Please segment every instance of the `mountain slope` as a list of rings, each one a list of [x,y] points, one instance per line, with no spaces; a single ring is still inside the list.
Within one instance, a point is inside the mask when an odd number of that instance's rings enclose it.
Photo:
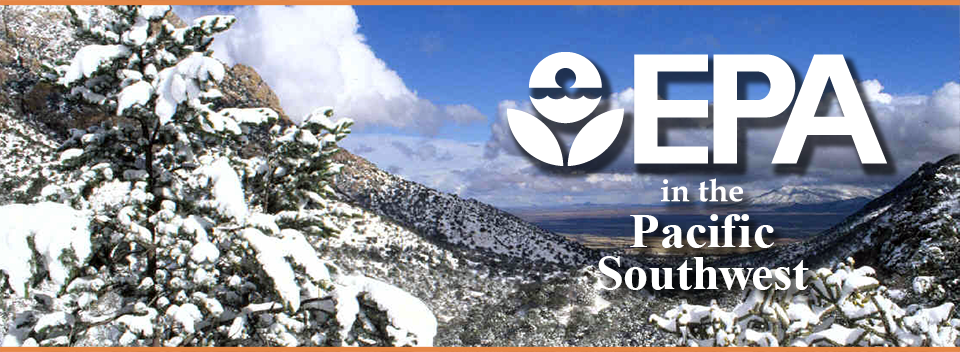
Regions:
[[[335,182],[335,187],[352,201],[375,212],[391,218],[415,230],[421,234],[448,244],[534,263],[558,264],[564,267],[594,264],[601,257],[600,253],[568,240],[562,236],[549,232],[489,205],[473,200],[467,200],[429,188],[414,182],[408,181],[379,169],[369,162],[343,150],[336,157],[336,161],[345,165]]]
[[[870,202],[859,211],[824,233],[806,241],[741,257],[722,260],[717,265],[730,265],[741,264],[777,266],[793,266],[803,259],[806,267],[828,266],[851,256],[860,264],[872,266],[892,281],[909,280],[917,276],[931,276],[946,288],[948,300],[956,301],[960,294],[960,223],[960,165],[960,155],[952,154],[935,163],[927,163],[891,191]]]
[[[403,278],[424,283],[420,288],[410,287],[412,283],[383,279],[408,290],[431,304],[438,297],[472,297],[481,301],[471,305],[449,300],[444,303],[462,307],[455,315],[437,311],[441,323],[437,338],[437,344],[455,346],[662,346],[674,344],[675,338],[649,324],[644,317],[677,303],[683,294],[657,295],[627,290],[606,291],[599,287],[600,282],[609,279],[599,274],[596,263],[605,253],[587,248],[486,204],[473,200],[467,200],[408,181],[379,169],[368,161],[343,150],[334,157],[343,166],[333,185],[346,201],[402,225],[436,246],[444,249],[470,266],[464,277],[464,269],[428,270],[403,274]],[[622,257],[623,266],[651,267],[670,258],[642,258]],[[460,283],[474,278],[478,281],[470,289],[462,289]],[[442,272],[443,279],[435,278]]]

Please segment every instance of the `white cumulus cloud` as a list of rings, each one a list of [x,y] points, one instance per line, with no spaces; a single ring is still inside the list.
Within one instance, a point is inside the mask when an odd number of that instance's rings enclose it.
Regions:
[[[186,20],[202,15],[218,12],[235,15],[239,21],[232,29],[217,37],[213,47],[216,57],[228,64],[240,63],[254,67],[278,96],[285,111],[296,121],[317,106],[334,106],[339,116],[350,117],[357,121],[357,129],[372,126],[385,126],[417,131],[426,134],[434,134],[445,123],[468,123],[487,120],[476,108],[468,105],[438,106],[423,98],[406,86],[401,77],[376,55],[360,32],[360,23],[354,8],[347,6],[255,6],[234,8],[227,10],[211,7],[176,7],[175,12]]]

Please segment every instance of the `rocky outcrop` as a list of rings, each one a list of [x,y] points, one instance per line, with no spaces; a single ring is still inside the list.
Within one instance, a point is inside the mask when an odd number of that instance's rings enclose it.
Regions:
[[[280,104],[280,100],[267,84],[253,68],[242,64],[236,64],[228,70],[224,79],[220,84],[220,89],[223,95],[218,104],[223,107],[249,108],[258,107],[268,107],[278,112],[281,118],[290,121],[288,116],[284,112]]]

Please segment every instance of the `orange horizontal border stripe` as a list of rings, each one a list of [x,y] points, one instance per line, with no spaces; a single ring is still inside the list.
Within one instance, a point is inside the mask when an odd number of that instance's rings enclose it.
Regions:
[[[658,0],[281,0],[277,1],[265,0],[176,0],[168,1],[146,0],[136,1],[124,0],[6,0],[2,4],[9,5],[124,5],[130,4],[153,5],[947,5],[960,6],[960,0],[799,0],[785,0],[781,1],[769,0]]]
[[[773,352],[777,351],[798,352],[811,351],[852,352],[938,352],[957,351],[957,347],[400,347],[365,347],[361,348],[351,347],[300,347],[296,351],[308,350],[315,352],[394,352],[398,351],[421,352],[479,352],[483,351],[514,352],[692,352]],[[3,352],[59,352],[69,349],[76,349],[86,352],[112,352],[125,351],[148,352],[277,352],[278,347],[76,347],[72,348],[54,347],[4,347]]]

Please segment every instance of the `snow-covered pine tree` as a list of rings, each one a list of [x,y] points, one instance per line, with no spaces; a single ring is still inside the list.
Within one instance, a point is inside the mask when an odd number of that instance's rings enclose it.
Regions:
[[[351,120],[331,121],[332,109],[320,109],[298,126],[273,125],[265,155],[242,159],[236,152],[252,132],[277,122],[277,113],[267,108],[214,110],[212,102],[220,96],[215,84],[226,74],[222,64],[210,56],[211,35],[228,29],[235,19],[229,16],[203,16],[184,28],[176,28],[166,20],[169,6],[116,6],[112,16],[91,16],[82,9],[69,9],[80,36],[98,43],[82,47],[67,65],[51,66],[49,78],[68,88],[76,100],[102,106],[117,117],[85,130],[73,130],[61,153],[62,171],[71,175],[69,183],[48,186],[40,193],[49,202],[0,206],[0,218],[10,225],[0,231],[0,247],[18,254],[0,262],[0,276],[17,296],[11,304],[13,319],[3,338],[2,346],[81,345],[223,346],[228,345],[432,345],[437,319],[421,301],[398,288],[364,276],[348,275],[316,254],[314,233],[328,233],[330,217],[343,213],[327,207],[328,178],[339,168],[327,159],[336,149],[335,143],[350,133]],[[359,331],[372,323],[378,335],[361,339]],[[245,192],[243,179],[253,184],[254,192]],[[106,24],[89,18],[112,18]],[[35,221],[49,215],[52,221]]]
[[[282,226],[302,228],[312,235],[326,235],[332,230],[315,214],[302,209],[326,205],[325,198],[334,193],[329,184],[332,177],[339,172],[341,165],[332,162],[331,156],[340,150],[335,145],[350,133],[353,121],[349,119],[341,119],[336,122],[330,120],[334,113],[332,108],[325,107],[316,109],[305,117],[300,124],[287,126],[275,125],[269,131],[270,142],[265,158],[255,158],[254,167],[247,174],[247,184],[255,194],[259,195],[258,203],[266,213],[279,214],[278,221]]]
[[[228,109],[213,112],[211,102],[222,95],[215,87],[225,74],[224,66],[211,56],[212,35],[227,30],[236,20],[231,16],[204,16],[186,28],[176,28],[164,18],[171,9],[167,6],[111,6],[116,15],[109,23],[90,22],[90,15],[68,7],[78,36],[99,43],[82,47],[68,65],[50,67],[52,80],[68,88],[71,96],[86,102],[103,106],[117,116],[116,123],[93,127],[85,131],[74,131],[61,160],[72,165],[96,166],[129,180],[143,181],[139,186],[147,198],[127,210],[150,215],[138,216],[120,227],[134,227],[141,237],[137,241],[149,252],[147,270],[152,278],[156,270],[156,231],[149,225],[151,215],[163,210],[163,201],[185,197],[180,172],[199,170],[199,156],[225,153],[228,158],[232,150],[226,145],[242,138],[242,126],[257,125],[276,120],[278,114],[270,109]],[[74,196],[106,179],[96,177],[72,192]]]
[[[715,301],[709,306],[684,303],[666,312],[663,317],[653,314],[649,320],[666,331],[676,334],[684,345],[693,346],[955,346],[960,338],[960,318],[956,317],[954,304],[948,302],[928,309],[914,303],[903,309],[896,303],[888,289],[876,279],[874,270],[868,266],[856,268],[851,257],[846,263],[838,263],[833,269],[823,268],[807,271],[804,278],[805,291],[792,287],[787,290],[760,290],[748,286],[737,306],[729,310],[719,306]]]

